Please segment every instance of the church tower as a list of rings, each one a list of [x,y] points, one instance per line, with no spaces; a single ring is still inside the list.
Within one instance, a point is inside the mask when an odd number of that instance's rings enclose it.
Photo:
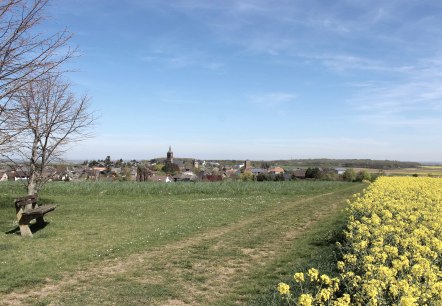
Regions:
[[[169,149],[167,153],[167,162],[170,162],[168,163],[173,164],[173,153],[171,149],[171,146],[169,146]]]

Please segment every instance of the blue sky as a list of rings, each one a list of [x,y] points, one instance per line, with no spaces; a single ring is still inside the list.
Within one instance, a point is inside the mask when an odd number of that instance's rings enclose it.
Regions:
[[[93,138],[75,145],[65,156],[70,159],[95,159],[109,155],[114,159],[146,159],[163,156],[171,144],[175,156],[214,159],[366,158],[423,161],[442,161],[442,2],[415,0],[366,1],[346,0],[331,1],[197,0],[180,1],[172,0],[54,0],[48,10],[51,17],[45,24],[45,30],[55,31],[65,27],[74,34],[72,43],[80,48],[82,56],[69,63],[77,71],[69,75],[78,93],[87,92],[92,98],[92,107],[99,115]]]

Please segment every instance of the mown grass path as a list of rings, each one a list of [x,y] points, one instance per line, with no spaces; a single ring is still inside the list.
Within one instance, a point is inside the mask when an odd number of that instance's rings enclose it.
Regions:
[[[289,275],[297,264],[307,264],[311,255],[317,256],[318,251],[312,243],[315,239],[322,243],[342,219],[342,210],[346,199],[363,188],[363,184],[338,185],[335,190],[297,197],[274,197],[276,202],[226,224],[214,227],[204,227],[185,236],[153,245],[142,251],[123,253],[110,259],[95,261],[91,264],[82,264],[77,268],[60,274],[53,278],[49,276],[40,284],[29,286],[0,295],[0,302],[5,305],[25,305],[29,304],[50,305],[183,305],[223,305],[246,304],[267,291],[284,276]],[[327,250],[327,244],[322,250]]]

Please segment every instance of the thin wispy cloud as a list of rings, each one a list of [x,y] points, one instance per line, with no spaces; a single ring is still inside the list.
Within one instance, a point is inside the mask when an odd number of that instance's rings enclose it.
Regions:
[[[378,72],[393,73],[402,73],[408,71],[411,67],[403,66],[398,66],[389,63],[381,59],[374,59],[348,54],[336,54],[331,53],[327,54],[300,54],[299,57],[300,57],[315,61],[323,65],[332,71],[340,73],[345,72],[350,72],[356,70],[362,70]]]
[[[222,62],[206,52],[199,50],[191,49],[185,46],[181,46],[176,44],[165,42],[158,42],[149,49],[143,52],[146,54],[140,57],[141,61],[148,63],[157,65],[159,64],[169,68],[184,68],[193,67],[212,70],[220,70],[224,65]]]
[[[173,68],[181,69],[182,68],[195,67],[212,70],[217,70],[221,69],[224,65],[220,62],[210,61],[206,61],[206,59],[200,58],[193,58],[186,55],[160,54],[149,54],[151,55],[142,56],[141,59],[144,62],[156,64],[161,64],[166,67]]]
[[[355,116],[361,120],[378,125],[387,126],[401,126],[413,128],[417,130],[442,130],[442,122],[440,119],[442,115],[442,63],[439,58],[419,60],[413,66],[408,68],[399,76],[391,80],[387,80],[376,82],[366,83],[361,87],[355,88],[355,93],[350,101],[350,105],[356,113]]]
[[[272,93],[255,94],[246,96],[249,103],[259,106],[264,107],[273,107],[285,105],[290,104],[294,104],[297,99],[297,95],[291,93],[277,92],[270,92]]]

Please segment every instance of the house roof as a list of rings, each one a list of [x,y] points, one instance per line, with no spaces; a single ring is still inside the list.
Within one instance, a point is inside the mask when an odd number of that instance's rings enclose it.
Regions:
[[[92,170],[96,171],[100,171],[100,172],[105,170],[108,168],[104,167],[93,167]]]
[[[26,177],[28,176],[28,172],[23,170],[14,170],[10,171],[11,175],[17,177]]]
[[[300,169],[293,171],[293,174],[296,176],[301,177],[305,177],[306,171],[305,169]]]
[[[279,172],[284,172],[284,169],[280,167],[274,167],[268,170],[270,172],[276,172],[274,173],[278,172],[281,173]]]
[[[193,175],[186,174],[182,173],[183,174],[178,174],[174,176],[173,177],[174,180],[194,180],[198,177],[197,176],[193,174]]]

